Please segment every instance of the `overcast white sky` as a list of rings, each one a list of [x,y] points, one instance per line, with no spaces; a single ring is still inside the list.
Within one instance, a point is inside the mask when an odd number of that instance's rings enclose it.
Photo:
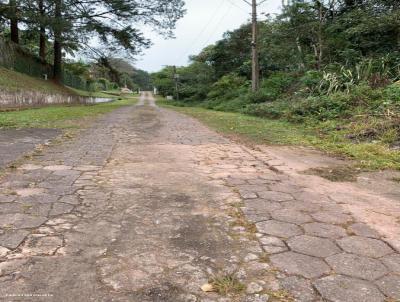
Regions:
[[[187,12],[183,19],[179,20],[175,32],[176,39],[165,40],[161,37],[151,32],[146,34],[152,39],[154,45],[149,49],[145,51],[135,64],[139,68],[151,72],[160,70],[165,65],[173,65],[182,66],[187,64],[188,55],[199,53],[204,47],[222,38],[224,32],[238,28],[242,24],[246,23],[250,18],[251,7],[242,0],[185,0]],[[264,4],[260,5],[259,10],[260,14],[265,13],[275,14],[279,11],[281,4],[281,0],[267,0]]]

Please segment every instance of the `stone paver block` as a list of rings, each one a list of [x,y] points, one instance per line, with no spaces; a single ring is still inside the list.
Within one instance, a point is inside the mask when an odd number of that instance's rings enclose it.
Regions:
[[[231,186],[234,186],[246,184],[246,180],[239,178],[234,178],[230,177],[226,179],[227,184]]]
[[[387,275],[381,279],[376,282],[376,283],[383,293],[389,297],[398,301],[400,300],[400,276],[398,275]]]
[[[329,276],[318,280],[313,283],[315,287],[325,300],[335,302],[381,302],[385,301],[385,297],[374,284],[370,283],[370,282],[340,275],[335,275],[333,276]]]
[[[60,203],[55,203],[52,208],[49,214],[49,215],[54,216],[62,214],[69,213],[72,211],[74,206],[70,204]]]
[[[338,212],[322,211],[321,212],[317,212],[310,215],[316,220],[325,223],[332,224],[336,224],[340,225],[341,224],[345,224],[351,221],[352,221],[352,217],[349,215]]]
[[[279,269],[289,274],[295,274],[300,275],[306,278],[316,278],[330,272],[330,268],[325,262],[320,259],[313,257],[305,255],[292,252],[284,252],[286,253],[277,254],[270,257],[272,264]]]
[[[15,229],[32,228],[37,227],[44,223],[47,219],[46,217],[29,215],[19,213],[16,213],[12,214],[6,214],[0,215],[0,226],[3,228],[17,228]]]
[[[320,206],[322,205],[310,202],[296,200],[294,201],[290,201],[282,202],[281,205],[285,208],[289,209],[302,211],[304,212],[311,213],[320,211],[322,207]]]
[[[256,193],[242,190],[239,191],[240,196],[244,199],[256,199],[258,197]]]
[[[15,230],[11,231],[7,231],[4,233],[0,235],[0,246],[7,247],[5,248],[13,249],[17,248],[29,233],[28,231],[22,230]]]
[[[68,195],[61,197],[59,201],[59,202],[66,203],[74,205],[78,205],[80,202],[79,203],[79,198],[77,196],[73,195]]]
[[[315,237],[307,235],[301,235],[303,236],[298,236],[291,238],[288,242],[289,247],[294,251],[312,256],[324,258],[342,252],[331,240],[323,238]]]
[[[63,241],[60,237],[54,236],[30,235],[22,247],[22,253],[29,255],[53,255],[57,250],[57,249],[61,247],[63,243]]]
[[[307,214],[303,213],[302,212],[290,209],[282,209],[280,210],[275,211],[270,215],[275,219],[281,221],[297,224],[302,224],[313,221],[311,217]]]
[[[261,222],[257,223],[256,226],[260,233],[262,233],[274,236],[286,238],[302,234],[302,231],[297,225],[278,221],[274,220],[268,220],[270,221]]]
[[[282,287],[294,298],[299,300],[297,301],[307,302],[311,302],[315,301],[316,295],[311,283],[309,280],[299,277],[295,276],[291,276],[281,280],[281,283]]]
[[[259,284],[255,282],[252,282],[248,284],[246,291],[249,294],[255,294],[260,292],[263,291],[263,287]]]
[[[253,223],[256,223],[268,220],[272,218],[267,214],[263,213],[258,213],[260,214],[245,214],[245,215],[247,219],[248,220]]]
[[[305,224],[304,227],[306,234],[327,238],[332,238],[334,239],[346,236],[346,232],[345,229],[339,226],[331,225],[332,224],[318,223],[317,222],[313,223]]]
[[[264,245],[262,247],[265,253],[270,254],[274,254],[281,253],[287,251],[288,251],[288,249],[285,245],[285,247],[269,245]]]
[[[392,255],[388,255],[380,259],[382,260],[382,261],[387,267],[390,271],[400,274],[400,254],[390,254]]]
[[[268,236],[263,237],[259,238],[260,244],[261,242],[262,247],[266,253],[271,254],[280,253],[288,250],[288,249],[285,243],[280,239],[276,237]]]
[[[380,240],[374,239],[358,236],[350,236],[337,240],[337,242],[342,249],[349,253],[351,253],[369,257],[376,258],[384,256],[394,252],[387,244]]]
[[[380,237],[379,233],[367,225],[363,223],[355,223],[349,227],[349,231],[355,234],[356,235],[366,237],[374,238],[378,238]]]
[[[294,199],[292,195],[286,193],[270,191],[260,191],[262,192],[258,192],[259,197],[265,199],[272,201],[279,202],[287,201],[292,200]]]
[[[256,294],[254,295],[245,297],[244,300],[241,301],[245,302],[266,302],[270,301],[269,296],[270,295],[264,294]],[[202,300],[205,302],[211,302],[211,299],[210,301]],[[228,300],[224,300],[226,301],[220,301],[223,302],[228,302]]]
[[[29,171],[41,169],[42,167],[43,166],[32,164],[26,164],[22,165],[17,169],[21,170],[25,170]]]
[[[21,270],[21,267],[27,263],[28,259],[16,259],[8,261],[0,262],[0,276],[11,274]],[[0,289],[1,291],[3,288]],[[7,298],[6,302],[8,300]]]
[[[49,194],[39,194],[41,195],[37,195],[22,197],[18,199],[19,202],[28,203],[52,203],[57,201],[59,197],[60,196]]]
[[[262,245],[272,245],[277,246],[286,247],[286,245],[283,240],[280,239],[276,237],[270,236],[264,236],[258,239]]]
[[[371,258],[360,256],[358,255],[342,253],[342,254],[335,255],[327,258],[326,261],[332,268],[336,273],[358,278],[372,281],[377,279],[385,275],[388,271],[386,267],[378,260]]]
[[[22,196],[20,197],[25,197],[35,195],[39,195],[45,193],[45,190],[42,188],[24,188],[16,190],[17,195]]]
[[[97,171],[101,169],[102,168],[101,166],[89,165],[80,165],[82,166],[78,166],[73,169],[75,170],[84,172],[93,171]]]
[[[0,195],[0,203],[9,203],[13,202],[16,198],[16,196],[8,195]]]
[[[265,212],[270,213],[276,210],[278,210],[282,208],[282,206],[277,202],[273,202],[261,199],[249,199],[244,201],[245,204],[247,208],[253,209],[258,212]]]
[[[8,203],[6,204],[0,204],[0,214],[4,214],[19,213],[29,214],[39,216],[46,216],[48,213],[50,209],[50,204],[45,204],[37,203],[33,204],[31,203],[27,204],[17,203]]]
[[[7,254],[10,250],[4,247],[0,246],[0,257],[3,257],[7,255]]]
[[[64,165],[53,165],[51,166],[47,166],[43,168],[43,169],[51,171],[57,171],[70,170],[72,167]]]

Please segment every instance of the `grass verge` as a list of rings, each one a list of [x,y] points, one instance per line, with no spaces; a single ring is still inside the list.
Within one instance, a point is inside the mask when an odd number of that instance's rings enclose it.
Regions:
[[[92,117],[112,111],[120,107],[135,104],[137,100],[134,98],[127,98],[125,99],[112,102],[90,105],[65,105],[44,107],[35,109],[29,109],[18,111],[0,112],[0,128],[75,128],[79,127],[78,121],[82,121],[83,119]]]
[[[281,120],[274,120],[245,115],[244,114],[215,111],[196,107],[178,107],[174,106],[162,99],[158,99],[159,106],[167,107],[179,112],[189,115],[198,119],[208,126],[223,134],[256,144],[296,145],[309,146],[336,155],[352,159],[357,167],[368,170],[391,169],[400,170],[400,151],[392,150],[386,145],[381,143],[355,143],[348,139],[333,132],[327,135],[322,135],[318,129],[300,124],[295,124]]]

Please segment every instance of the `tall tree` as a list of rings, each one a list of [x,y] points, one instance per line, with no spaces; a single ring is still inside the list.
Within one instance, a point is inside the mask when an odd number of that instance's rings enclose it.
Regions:
[[[61,78],[62,50],[77,50],[82,49],[95,54],[98,57],[108,57],[110,53],[117,54],[123,53],[127,56],[137,54],[141,48],[149,46],[150,42],[135,26],[142,24],[149,25],[163,34],[171,36],[177,20],[184,15],[183,0],[75,0],[52,0],[54,13],[50,21],[54,42],[54,79],[58,82]]]
[[[63,0],[55,0],[53,28],[54,32],[54,49],[53,76],[54,80],[58,82],[61,81],[62,77],[62,36],[64,27],[63,24],[63,19],[62,15],[63,7]]]
[[[19,42],[19,37],[18,18],[18,4],[17,0],[10,0],[9,3],[9,8],[10,28],[10,33],[11,41],[18,44]]]
[[[46,46],[47,42],[46,31],[45,23],[46,13],[44,5],[44,0],[38,0],[37,2],[39,13],[40,22],[39,27],[39,57],[44,61],[46,60],[46,56],[47,52]]]

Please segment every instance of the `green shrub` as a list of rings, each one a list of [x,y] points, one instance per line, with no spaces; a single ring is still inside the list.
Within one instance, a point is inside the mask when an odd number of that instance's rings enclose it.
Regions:
[[[206,97],[209,99],[216,99],[227,100],[232,99],[240,95],[243,89],[248,89],[249,85],[248,81],[245,78],[241,77],[234,73],[231,73],[220,78],[217,82],[213,84],[211,90]]]
[[[240,112],[245,106],[249,104],[248,99],[246,98],[240,97],[228,101],[222,102],[215,106],[214,107],[213,109],[220,111],[236,112]]]
[[[384,97],[383,106],[393,106],[397,108],[397,110],[400,110],[400,83],[396,83],[391,85],[390,85],[384,89],[383,93]]]
[[[279,93],[275,91],[267,91],[266,89],[255,92],[251,92],[247,94],[246,98],[247,98],[249,103],[257,104],[258,103],[271,102],[277,99],[279,95]]]
[[[273,91],[278,93],[282,93],[292,85],[296,78],[293,74],[289,73],[282,72],[278,72],[273,74],[269,77],[264,80],[261,84],[261,90],[268,90]]]
[[[311,96],[294,103],[289,109],[286,116],[289,120],[297,122],[303,121],[305,119],[313,119],[323,121],[349,115],[348,109],[350,108],[350,97],[346,94],[341,92],[330,96]]]
[[[286,110],[287,110],[287,105],[286,105],[282,103],[262,103],[260,104],[250,104],[241,110],[241,113],[261,117],[270,118],[274,119],[281,118]]]
[[[307,92],[313,93],[319,89],[320,83],[322,79],[322,73],[318,71],[312,70],[310,70],[305,73],[300,79],[301,86],[304,87]]]

